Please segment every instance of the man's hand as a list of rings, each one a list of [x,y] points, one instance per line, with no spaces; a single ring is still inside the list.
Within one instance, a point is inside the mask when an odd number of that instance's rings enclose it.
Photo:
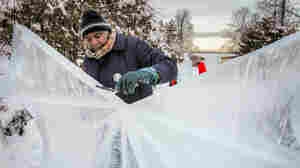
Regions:
[[[159,83],[159,75],[154,68],[150,67],[151,68],[144,68],[140,70],[129,72],[122,76],[120,80],[117,82],[116,87],[116,88],[118,92],[122,92],[125,95],[130,95],[135,94],[135,91],[138,86],[139,86],[139,83],[148,84],[153,86]]]

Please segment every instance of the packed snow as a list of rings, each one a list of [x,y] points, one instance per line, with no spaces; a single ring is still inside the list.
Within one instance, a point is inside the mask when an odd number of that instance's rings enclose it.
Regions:
[[[54,168],[75,168],[79,167],[94,168],[113,168],[117,167],[128,168],[180,168],[185,167],[238,168],[242,167],[257,168],[293,168],[300,164],[299,156],[300,116],[297,112],[300,108],[297,103],[299,99],[299,87],[300,81],[296,78],[299,74],[300,33],[295,34],[248,55],[222,64],[217,64],[213,61],[207,61],[207,72],[199,76],[194,71],[188,59],[180,66],[180,81],[178,85],[171,87],[166,86],[156,87],[154,95],[134,104],[128,105],[124,103],[110,92],[95,87],[100,84],[67,60],[55,50],[49,46],[36,35],[21,25],[16,25],[14,33],[14,52],[9,63],[9,77],[0,86],[1,97],[7,97],[2,103],[8,105],[9,111],[0,115],[0,119],[4,118],[8,120],[15,109],[24,108],[31,112],[34,118],[26,128],[24,137],[16,135],[8,137],[0,135],[0,156],[1,167],[8,168]],[[4,87],[8,88],[7,92],[2,92]]]

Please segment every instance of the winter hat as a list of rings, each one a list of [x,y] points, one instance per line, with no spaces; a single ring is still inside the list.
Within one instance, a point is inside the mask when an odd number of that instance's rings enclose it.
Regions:
[[[106,30],[110,32],[111,32],[112,29],[110,24],[106,22],[104,18],[100,15],[98,15],[96,11],[90,10],[84,12],[81,18],[80,28],[80,32],[81,38],[89,33],[93,32]]]

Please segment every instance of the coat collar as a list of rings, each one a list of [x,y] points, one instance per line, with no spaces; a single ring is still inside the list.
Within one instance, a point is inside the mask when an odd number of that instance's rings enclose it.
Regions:
[[[119,33],[117,33],[116,40],[114,45],[112,49],[112,50],[116,50],[120,51],[121,50],[125,50],[126,44],[125,45],[126,41],[126,38],[123,34]]]

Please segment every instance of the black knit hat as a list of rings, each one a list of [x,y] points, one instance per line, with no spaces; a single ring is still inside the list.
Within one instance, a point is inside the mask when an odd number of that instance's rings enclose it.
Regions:
[[[105,20],[102,16],[97,14],[97,12],[92,10],[89,10],[84,12],[81,18],[80,28],[80,32],[81,38],[89,33],[97,31],[101,31],[106,30],[111,32],[111,25],[105,21]]]

